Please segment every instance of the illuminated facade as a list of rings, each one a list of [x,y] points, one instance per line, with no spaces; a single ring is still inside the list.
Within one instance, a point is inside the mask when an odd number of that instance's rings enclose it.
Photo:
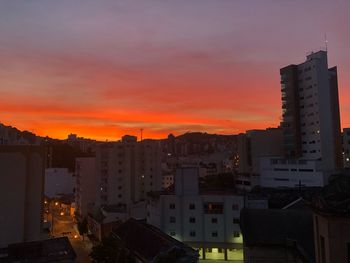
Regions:
[[[147,215],[147,222],[159,228],[169,235],[189,245],[194,248],[198,249],[201,259],[226,260],[237,260],[243,262],[243,252],[242,237],[239,224],[240,222],[240,211],[245,205],[244,196],[231,193],[224,193],[220,191],[200,191],[198,183],[198,178],[199,174],[198,167],[185,167],[177,170],[175,181],[175,192],[171,194],[156,194],[151,197],[148,202]],[[267,202],[264,202],[261,208],[267,208]]]

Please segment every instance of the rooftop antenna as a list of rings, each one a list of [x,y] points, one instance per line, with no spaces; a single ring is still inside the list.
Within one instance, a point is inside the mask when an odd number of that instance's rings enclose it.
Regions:
[[[327,36],[325,33],[325,44],[326,52],[328,52],[328,43]]]
[[[141,128],[140,130],[141,138],[141,142],[143,139],[143,128]]]

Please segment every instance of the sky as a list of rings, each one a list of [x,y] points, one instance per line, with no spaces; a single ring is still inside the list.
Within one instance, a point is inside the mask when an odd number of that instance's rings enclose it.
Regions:
[[[302,63],[307,53],[324,48],[326,34],[328,42],[329,67],[338,65],[339,90],[342,127],[350,127],[350,29],[350,0],[175,0],[14,0],[0,0],[0,122],[44,136],[65,139],[70,132],[80,136],[102,140],[115,140],[126,134],[139,135],[141,127],[145,138],[164,138],[170,133],[177,135],[187,132],[197,131],[222,134],[235,134],[251,129],[261,129],[278,126],[281,118],[281,102],[279,69],[290,64]]]

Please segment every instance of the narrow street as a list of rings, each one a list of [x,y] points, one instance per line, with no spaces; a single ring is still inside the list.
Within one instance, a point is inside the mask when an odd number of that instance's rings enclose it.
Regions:
[[[90,263],[91,259],[89,258],[89,254],[91,250],[92,245],[86,236],[84,242],[82,237],[80,237],[75,224],[72,217],[68,215],[61,215],[58,213],[54,212],[53,221],[53,236],[56,237],[67,236],[69,239],[77,255],[76,263]]]

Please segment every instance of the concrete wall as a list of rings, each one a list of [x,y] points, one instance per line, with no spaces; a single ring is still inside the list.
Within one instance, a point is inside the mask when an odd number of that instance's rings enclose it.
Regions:
[[[75,178],[73,177],[73,173],[69,172],[67,168],[49,168],[45,169],[45,195],[51,198],[55,197],[60,194],[73,194],[73,190],[75,186]]]
[[[0,173],[1,177],[0,192],[0,247],[5,246],[11,243],[21,242],[40,239],[41,229],[42,225],[44,174],[44,151],[41,147],[27,146],[2,146],[0,149]]]

